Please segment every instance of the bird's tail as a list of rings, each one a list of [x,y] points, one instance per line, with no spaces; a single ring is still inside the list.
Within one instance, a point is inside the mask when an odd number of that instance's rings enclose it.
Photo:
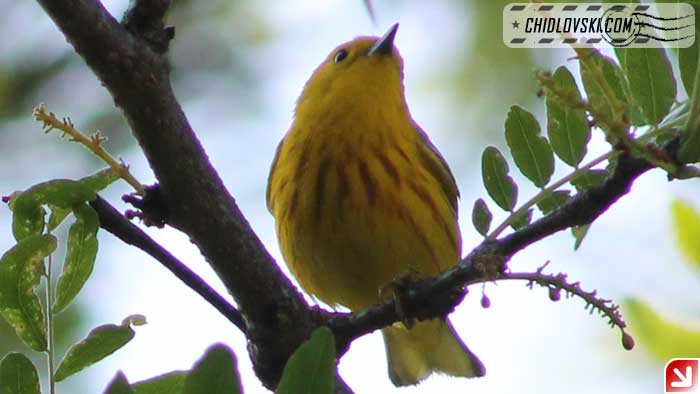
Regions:
[[[389,373],[392,382],[397,386],[415,385],[427,377],[433,372],[441,373],[453,376],[469,377],[482,376],[486,373],[482,363],[467,347],[455,332],[449,320],[434,319],[427,321],[417,322],[413,328],[409,330],[399,323],[382,330],[387,353]]]

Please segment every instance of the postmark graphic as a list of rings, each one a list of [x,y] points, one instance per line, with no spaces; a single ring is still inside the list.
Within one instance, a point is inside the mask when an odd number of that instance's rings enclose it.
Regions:
[[[508,46],[514,48],[600,47],[674,47],[683,48],[691,46],[695,40],[695,15],[693,6],[685,3],[638,4],[634,3],[578,3],[574,4],[556,3],[512,3],[505,6],[503,12],[503,41]]]

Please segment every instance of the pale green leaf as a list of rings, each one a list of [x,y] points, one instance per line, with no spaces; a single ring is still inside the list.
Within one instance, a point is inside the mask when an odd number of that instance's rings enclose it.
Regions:
[[[49,222],[49,229],[53,230],[64,220],[71,211],[74,205],[94,200],[97,193],[120,177],[111,169],[107,168],[87,177],[77,180],[57,179],[35,185],[23,192],[14,192],[9,203],[10,209],[14,211],[13,220],[13,233],[17,240],[27,236],[41,233],[44,225],[44,212],[40,205],[48,205],[52,212]]]
[[[13,198],[13,234],[18,241],[28,236],[40,234],[44,225],[44,211],[41,205],[48,205],[66,209],[70,209],[77,204],[92,200],[96,197],[96,193],[78,181],[58,179],[35,185]]]
[[[636,342],[641,344],[653,358],[661,362],[666,362],[673,358],[687,357],[700,354],[700,329],[696,328],[692,329],[658,314],[651,306],[638,299],[628,299],[621,305],[631,332],[636,339]]]
[[[676,240],[682,253],[695,268],[700,268],[700,214],[688,203],[681,200],[674,200],[671,205],[673,228]]]
[[[290,358],[284,369],[282,377],[276,392],[278,394],[298,394],[302,393],[325,394],[333,394],[335,386],[336,355],[335,348],[335,341],[332,331],[326,327],[316,329],[309,340],[300,346]]]
[[[139,382],[131,384],[132,391],[136,394],[181,394],[189,371],[175,371],[155,377]]]
[[[577,166],[586,154],[586,146],[590,138],[591,134],[585,110],[578,108],[573,108],[561,103],[553,94],[548,94],[546,99],[547,115],[547,130],[552,149],[557,155],[561,159],[570,166]],[[553,76],[554,83],[556,88],[574,100],[581,101],[582,99],[574,78],[566,67],[557,68]]]
[[[119,179],[119,175],[115,171],[110,168],[106,168],[94,174],[80,179],[76,181],[96,193],[100,192],[112,183]]]
[[[486,190],[493,200],[503,209],[507,211],[511,211],[515,205],[517,198],[517,187],[512,178],[508,175],[509,169],[507,163],[498,149],[490,146],[483,151],[482,158],[482,177]]]
[[[58,227],[66,218],[72,211],[68,208],[63,208],[58,206],[52,205],[48,205],[51,212],[47,226],[49,231],[52,231]]]
[[[0,362],[0,393],[5,394],[40,394],[40,384],[38,375],[35,365],[24,354],[18,353],[8,353]]]
[[[559,190],[552,192],[546,193],[537,203],[538,207],[541,211],[545,215],[553,211],[565,203],[569,199],[570,191],[568,190]]]
[[[20,194],[16,197],[15,208],[21,203],[26,203],[22,200],[29,200],[33,204],[47,204],[54,205],[65,208],[71,208],[76,204],[93,200],[96,196],[95,192],[85,185],[78,181],[63,179],[56,179],[35,185]]]
[[[575,226],[571,228],[572,234],[573,235],[575,239],[574,250],[578,250],[590,227],[590,223],[585,225],[579,226]]]
[[[678,160],[682,163],[697,163],[700,159],[700,127],[696,127],[690,126],[684,130],[681,139],[680,146],[678,152]],[[692,123],[695,125],[700,125],[700,121]]]
[[[47,341],[43,312],[39,298],[35,292],[42,276],[45,272],[44,258],[52,253],[57,248],[57,239],[51,235],[33,235],[23,239],[0,258],[0,313],[15,330],[20,339],[36,351],[46,351]]]
[[[544,187],[549,181],[554,169],[554,159],[551,147],[545,138],[540,135],[540,125],[531,113],[516,105],[511,107],[505,123],[505,134],[506,140],[514,160],[520,171],[538,187]]]
[[[583,56],[591,57],[593,66],[602,71],[603,79],[611,89],[613,94],[623,105],[623,110],[630,116],[630,104],[626,92],[628,89],[624,75],[619,66],[612,60],[606,56],[601,55],[596,50],[585,50]],[[601,113],[607,119],[612,119],[614,112],[611,97],[608,97],[600,82],[596,77],[596,73],[592,67],[585,61],[579,59],[581,77],[588,100],[591,105],[596,111]],[[597,119],[599,122],[605,119]],[[637,124],[633,120],[632,124]]]
[[[123,372],[119,371],[117,374],[109,384],[103,394],[132,394],[134,393],[131,388],[127,379]]]
[[[699,54],[698,49],[700,42],[698,33],[700,32],[700,27],[696,22],[695,29],[696,38],[693,44],[687,48],[678,48],[678,58],[680,74],[683,85],[687,93],[688,97],[691,97],[694,84],[694,81],[698,66],[698,58]],[[700,14],[700,4],[695,1],[684,1],[693,7],[696,15]]]
[[[635,103],[639,105],[648,124],[656,125],[667,115],[676,97],[676,83],[670,62],[663,48],[616,48],[615,52],[629,83],[630,92]]]
[[[518,230],[526,226],[530,223],[532,219],[533,209],[529,209],[526,211],[524,211],[514,216],[510,223],[510,225],[514,230]]]
[[[608,173],[606,170],[598,169],[592,169],[583,171],[573,179],[569,182],[579,191],[582,191],[590,188],[601,185],[608,175]]]
[[[237,362],[234,354],[228,347],[222,344],[216,344],[207,349],[204,356],[199,360],[195,364],[190,372],[186,377],[182,394],[236,394],[242,392],[239,375],[237,369]]]
[[[474,206],[472,212],[472,222],[477,231],[482,235],[486,236],[489,230],[492,218],[492,215],[483,199],[479,198],[479,199],[475,201]]]
[[[108,324],[97,327],[91,331],[84,340],[70,348],[67,354],[58,367],[55,373],[55,381],[61,381],[110,355],[128,343],[134,337],[135,333],[131,326],[144,324],[144,317],[137,315],[126,317],[121,325]]]
[[[43,232],[45,224],[45,217],[46,211],[38,204],[29,199],[20,199],[21,193],[17,197],[12,199],[13,204],[12,227],[12,232],[16,241],[20,241],[31,236],[39,235]],[[16,203],[21,200],[21,203]]]
[[[67,251],[62,273],[59,278],[56,290],[56,300],[53,306],[54,314],[62,311],[71,303],[92,273],[98,248],[98,242],[96,236],[99,226],[99,219],[93,208],[85,204],[75,205],[74,212],[76,220],[70,229],[67,244]]]

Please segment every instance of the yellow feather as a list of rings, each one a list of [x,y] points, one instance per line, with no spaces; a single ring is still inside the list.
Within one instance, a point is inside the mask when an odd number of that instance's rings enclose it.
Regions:
[[[392,43],[393,33],[383,42],[375,37],[359,37],[334,49],[315,71],[307,83],[298,101],[292,126],[278,148],[270,173],[267,194],[268,206],[276,220],[276,228],[282,253],[291,271],[305,290],[330,305],[342,305],[357,311],[381,301],[380,291],[407,272],[420,277],[434,275],[458,263],[461,251],[461,241],[457,219],[457,186],[447,164],[425,134],[412,119],[405,101],[403,83],[403,61]],[[480,362],[461,341],[447,321],[420,322],[412,331],[398,325],[383,330],[388,354],[390,377],[396,385],[415,384],[434,371],[459,376],[481,376],[484,372]],[[383,43],[384,52],[378,54],[373,48]]]

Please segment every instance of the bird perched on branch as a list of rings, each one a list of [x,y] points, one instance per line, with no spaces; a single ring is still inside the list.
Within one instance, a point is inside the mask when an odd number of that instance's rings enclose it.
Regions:
[[[395,280],[409,273],[416,277],[434,276],[456,264],[461,256],[461,238],[457,220],[458,188],[447,164],[433,144],[411,117],[405,98],[403,83],[403,61],[393,43],[398,27],[395,23],[383,37],[359,37],[334,49],[312,74],[297,102],[293,124],[278,148],[269,177],[267,193],[268,207],[274,216],[281,251],[292,273],[307,292],[330,305],[343,305],[355,312],[382,301],[382,296]],[[482,363],[462,342],[447,319],[436,319],[417,323],[410,330],[400,322],[383,329],[391,381],[398,386],[416,384],[434,372],[457,376],[482,376],[485,372]]]

